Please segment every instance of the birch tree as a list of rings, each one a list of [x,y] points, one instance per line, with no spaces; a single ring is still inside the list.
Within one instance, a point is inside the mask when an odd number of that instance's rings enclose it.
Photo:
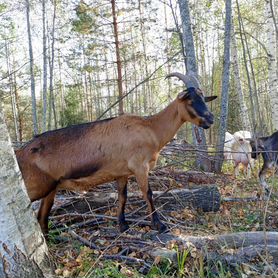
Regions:
[[[232,15],[231,0],[226,0],[225,8],[226,12],[225,21],[225,28],[224,51],[223,69],[222,78],[221,102],[220,124],[218,136],[217,153],[218,153],[215,167],[217,172],[220,172],[221,170],[224,158],[223,154],[225,138],[225,134],[227,126],[228,107],[229,97],[229,90],[230,68],[230,55],[231,33],[231,21]]]
[[[13,278],[36,278],[52,277],[52,271],[46,243],[38,223],[32,210],[30,202],[18,167],[4,119],[3,113],[0,104],[0,212],[1,218],[0,223],[0,277]]]
[[[249,93],[251,116],[251,120],[252,124],[253,132],[256,132],[257,126],[257,119],[261,117],[259,117],[259,112],[256,108],[254,100],[255,98],[255,93],[254,82],[252,82],[252,77],[250,73],[249,67],[248,65],[252,62],[248,58],[248,47],[246,38],[245,34],[244,25],[242,19],[239,2],[240,1],[236,0],[236,4],[238,17],[239,30],[240,34],[240,38],[242,46],[243,58],[244,64],[247,80],[248,85]]]
[[[47,109],[47,46],[46,27],[46,10],[45,3],[46,5],[46,0],[42,0],[42,11],[43,19],[42,17],[43,23],[43,93],[42,91],[43,98],[42,96],[43,102],[43,106],[42,125],[42,131],[44,132],[46,131],[46,127]]]
[[[33,129],[33,133],[36,135],[38,132],[37,116],[36,101],[35,85],[34,68],[33,50],[32,43],[31,27],[30,20],[30,4],[29,0],[26,0],[26,11],[27,29],[28,35],[29,55],[30,73],[31,87],[32,105],[32,109]]]
[[[55,38],[56,18],[56,13],[57,5],[56,0],[54,0],[53,3],[52,27],[51,34],[51,44],[49,50],[49,119],[48,128],[51,129],[52,113],[50,112],[53,112],[54,126],[56,130],[58,125],[57,122],[57,118],[55,105],[54,94],[54,68],[55,48]]]
[[[179,6],[182,23],[183,36],[183,45],[185,53],[185,64],[187,72],[193,72],[197,77],[198,73],[198,69],[195,51],[193,36],[191,26],[189,6],[188,0],[178,0]],[[202,152],[197,152],[197,159],[196,163],[198,167],[203,169],[206,171],[210,170],[210,167],[206,158],[207,156],[206,151],[207,153],[206,139],[204,130],[192,124],[192,132],[194,140],[197,145],[198,150],[202,150]]]
[[[234,27],[232,23],[231,32],[231,58],[232,62],[235,81],[235,86],[236,92],[240,106],[240,113],[242,121],[243,129],[248,131],[252,130],[251,125],[249,118],[248,110],[244,97],[241,82],[240,72],[238,58],[237,47],[236,36],[235,38]]]
[[[118,87],[119,107],[119,115],[123,114],[124,113],[123,106],[123,99],[122,101],[123,93],[123,89],[122,70],[122,66],[120,52],[120,48],[118,34],[118,28],[116,12],[116,7],[115,0],[111,0],[112,10],[113,22],[113,26],[115,45],[116,52],[117,72],[117,81]]]
[[[15,89],[16,87],[14,83],[13,76],[11,68],[12,68],[11,61],[11,53],[9,41],[6,38],[5,41],[5,47],[6,63],[8,74],[9,85],[8,86],[11,99],[11,103],[13,118],[14,125],[15,137],[14,137],[18,142],[20,139],[19,128],[18,117],[18,113],[16,101],[16,94]]]
[[[271,106],[272,118],[272,124],[274,129],[278,130],[278,81],[277,56],[277,52],[276,33],[275,16],[273,12],[272,0],[266,0],[267,23],[267,31],[266,31],[268,38],[267,44],[268,56],[268,81],[270,101]]]

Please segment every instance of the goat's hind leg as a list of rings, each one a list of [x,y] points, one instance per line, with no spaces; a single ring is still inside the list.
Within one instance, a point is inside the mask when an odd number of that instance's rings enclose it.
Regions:
[[[126,231],[129,227],[125,219],[125,213],[124,215],[125,206],[127,198],[127,177],[122,177],[117,180],[118,188],[118,203],[119,201],[118,210],[118,221],[120,232],[122,232]]]
[[[268,170],[268,166],[267,163],[264,163],[262,168],[259,173],[259,178],[261,186],[264,188],[265,192],[268,196],[269,193],[269,190],[267,182],[265,180],[266,175]]]

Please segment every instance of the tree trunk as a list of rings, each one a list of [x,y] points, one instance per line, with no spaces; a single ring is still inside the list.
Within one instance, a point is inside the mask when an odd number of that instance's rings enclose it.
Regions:
[[[216,172],[220,172],[223,164],[224,157],[223,153],[225,140],[225,134],[227,126],[228,109],[229,93],[230,66],[230,55],[231,33],[231,21],[232,15],[231,0],[226,0],[226,11],[225,28],[224,51],[223,71],[222,78],[221,104],[220,125],[218,136],[217,153],[219,153],[216,160],[215,167]]]
[[[18,125],[19,141],[21,142],[23,139],[23,123],[22,114],[19,105],[19,95],[18,90],[16,77],[16,73],[14,71],[13,76],[14,94],[15,98],[15,102],[17,114],[18,120]]]
[[[254,111],[256,111],[257,119],[256,119],[259,124],[260,125],[254,126],[255,130],[256,128],[260,133],[263,132],[264,128],[262,121],[262,119],[260,109],[260,105],[258,97],[258,93],[256,81],[252,59],[251,53],[250,52],[250,48],[248,43],[244,25],[242,19],[240,15],[240,9],[238,9],[240,18],[240,22],[242,31],[241,33],[245,40],[245,44],[246,54],[247,54],[250,67],[250,70],[252,78],[252,82],[251,86],[253,89],[254,107]]]
[[[65,91],[64,87],[65,87],[62,81],[62,69],[61,56],[61,52],[59,49],[58,52],[59,50],[58,55],[58,59],[59,75],[60,91],[60,114],[64,115],[65,105]]]
[[[32,103],[32,110],[33,128],[33,132],[35,135],[38,134],[37,114],[36,105],[35,83],[34,70],[34,61],[33,56],[32,39],[31,33],[30,14],[30,5],[29,0],[26,0],[26,16],[27,22],[28,40],[29,46],[30,70],[31,89]]]
[[[119,115],[123,114],[124,113],[123,104],[123,99],[122,101],[123,94],[122,69],[120,53],[120,48],[119,44],[118,31],[117,18],[116,13],[115,0],[111,0],[112,7],[113,23],[114,38],[115,42],[116,53],[117,73],[118,92],[119,104]]]
[[[55,105],[54,94],[54,63],[55,47],[54,49],[55,41],[55,33],[56,13],[56,4],[57,6],[56,0],[54,0],[53,3],[53,15],[52,22],[51,41],[51,46],[49,50],[50,51],[49,60],[49,118],[48,129],[51,129],[51,124],[52,112],[50,111],[53,111],[54,126],[56,130],[57,128],[57,118]]]
[[[107,94],[108,99],[107,104],[108,102],[108,107],[110,107],[112,103],[111,96],[111,87],[110,82],[111,78],[109,72],[108,66],[108,62],[107,51],[105,50],[104,49],[105,65],[106,82],[107,84],[107,92],[108,96]],[[109,117],[112,117],[112,109],[109,109]]]
[[[0,197],[0,213],[1,217],[0,234],[0,277],[14,278],[47,277],[51,277],[52,271],[51,264],[48,256],[48,252],[46,243],[38,223],[32,210],[31,204],[18,167],[5,122],[1,106],[0,108]]]
[[[43,94],[42,100],[43,98],[42,125],[42,131],[44,132],[46,131],[47,123],[46,125],[47,117],[47,46],[46,27],[46,11],[45,4],[46,0],[42,0],[42,5],[43,25],[43,90],[42,94]]]
[[[94,116],[93,109],[93,90],[92,77],[92,73],[90,72],[88,72],[88,76],[89,88],[89,97],[90,95],[89,100],[90,104],[89,106],[90,108],[89,121],[93,121],[94,117],[93,114]]]
[[[233,68],[234,72],[235,84],[235,88],[240,106],[240,114],[242,121],[243,129],[248,131],[252,131],[250,120],[249,121],[248,109],[246,105],[242,89],[240,75],[238,59],[237,48],[236,39],[234,31],[234,26],[232,23],[231,36],[231,52]]]
[[[11,70],[11,61],[10,57],[11,55],[10,50],[10,46],[8,42],[9,41],[5,39],[5,47],[6,63],[8,72],[9,84],[9,91],[11,99],[11,105],[13,117],[15,135],[14,139],[17,141],[19,141],[19,134],[18,117],[18,113],[16,103],[15,91],[13,90],[15,89],[12,71]]]
[[[87,119],[90,121],[90,103],[88,95],[89,95],[89,90],[87,74],[86,67],[86,59],[84,41],[85,41],[85,37],[83,34],[80,41],[81,45],[82,53],[82,62],[81,66],[82,70],[81,76],[82,74],[83,91],[85,103]]]
[[[144,23],[143,14],[142,0],[139,0],[138,3],[139,16],[140,28],[140,33],[142,41],[143,54],[143,58],[144,66],[142,66],[142,71],[144,68],[145,74],[145,76],[149,76],[148,62],[147,57],[147,49],[146,44],[147,44],[146,40],[145,29]],[[143,84],[144,91],[145,93],[146,99],[147,113],[149,113],[148,108],[148,107],[152,107],[151,98],[151,91],[150,84],[149,80]]]
[[[253,92],[250,75],[248,67],[248,63],[246,55],[245,45],[243,36],[242,23],[240,11],[238,0],[236,0],[238,15],[238,20],[241,42],[242,44],[244,64],[245,67],[248,84],[249,92],[250,103],[251,115],[252,131],[255,132],[256,132],[256,114],[254,102],[253,97]]]
[[[278,52],[276,41],[275,23],[275,19],[273,13],[272,14],[273,9],[271,0],[266,0],[267,18],[267,27],[268,41],[267,45],[268,53],[268,72],[269,90],[270,102],[271,106],[272,118],[273,128],[278,130],[278,72],[277,65],[278,61],[276,61],[277,55],[277,50]]]
[[[277,246],[278,242],[278,232],[240,232],[238,233],[233,233],[220,235],[202,236],[175,236],[170,233],[156,234],[151,237],[152,240],[162,243],[162,241],[166,247],[171,242],[175,242],[179,244],[179,246],[183,245],[188,247],[188,242],[192,243],[197,250],[198,253],[203,255],[207,262],[215,263],[215,261],[223,262],[225,264],[239,265],[242,263],[252,262],[257,256],[261,257],[267,254],[273,256],[273,263],[277,265],[278,263],[278,250]],[[163,258],[168,258],[177,263],[177,256],[176,252],[177,251],[159,247],[157,248],[150,249],[149,254],[153,257],[159,256]]]
[[[165,44],[167,45],[165,46],[166,52],[166,59],[168,60],[170,58],[169,51],[170,45],[169,32],[167,31],[168,29],[167,9],[167,5],[169,5],[165,3],[163,4],[164,14],[165,21],[166,39]],[[170,79],[167,79],[168,91],[167,96],[169,104],[170,103],[172,99],[171,97],[172,87]],[[167,75],[171,73],[171,63],[167,63]],[[171,6],[171,3],[170,4]]]
[[[198,70],[195,52],[193,36],[192,32],[188,0],[178,0],[179,5],[180,13],[182,21],[183,37],[183,42],[184,50],[186,54],[185,60],[185,64],[187,71],[191,71],[198,75]],[[207,151],[206,140],[205,134],[203,129],[196,126],[192,124],[192,134],[196,145],[199,150],[202,150],[201,154],[197,149],[197,156],[196,163],[199,168],[207,171],[211,170],[211,166],[207,158],[207,154],[203,152],[203,151]]]

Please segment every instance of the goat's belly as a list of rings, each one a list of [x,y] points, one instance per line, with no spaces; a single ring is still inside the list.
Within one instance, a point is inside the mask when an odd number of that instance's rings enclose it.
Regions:
[[[249,160],[248,156],[245,154],[233,154],[233,158],[236,163],[248,164]]]
[[[61,180],[58,186],[58,190],[62,190],[83,191],[87,191],[96,186],[102,184],[113,181],[121,177],[122,176],[129,176],[133,174],[130,171],[129,173],[125,173],[125,175],[121,175],[121,176],[115,174],[111,174],[101,175],[102,174],[74,179],[69,179]]]

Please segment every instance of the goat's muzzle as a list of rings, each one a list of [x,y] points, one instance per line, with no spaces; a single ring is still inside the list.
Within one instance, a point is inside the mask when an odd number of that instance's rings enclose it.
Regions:
[[[208,112],[206,116],[201,120],[203,121],[201,121],[199,126],[205,129],[211,128],[210,127],[214,122],[214,117],[212,113],[210,112]]]

